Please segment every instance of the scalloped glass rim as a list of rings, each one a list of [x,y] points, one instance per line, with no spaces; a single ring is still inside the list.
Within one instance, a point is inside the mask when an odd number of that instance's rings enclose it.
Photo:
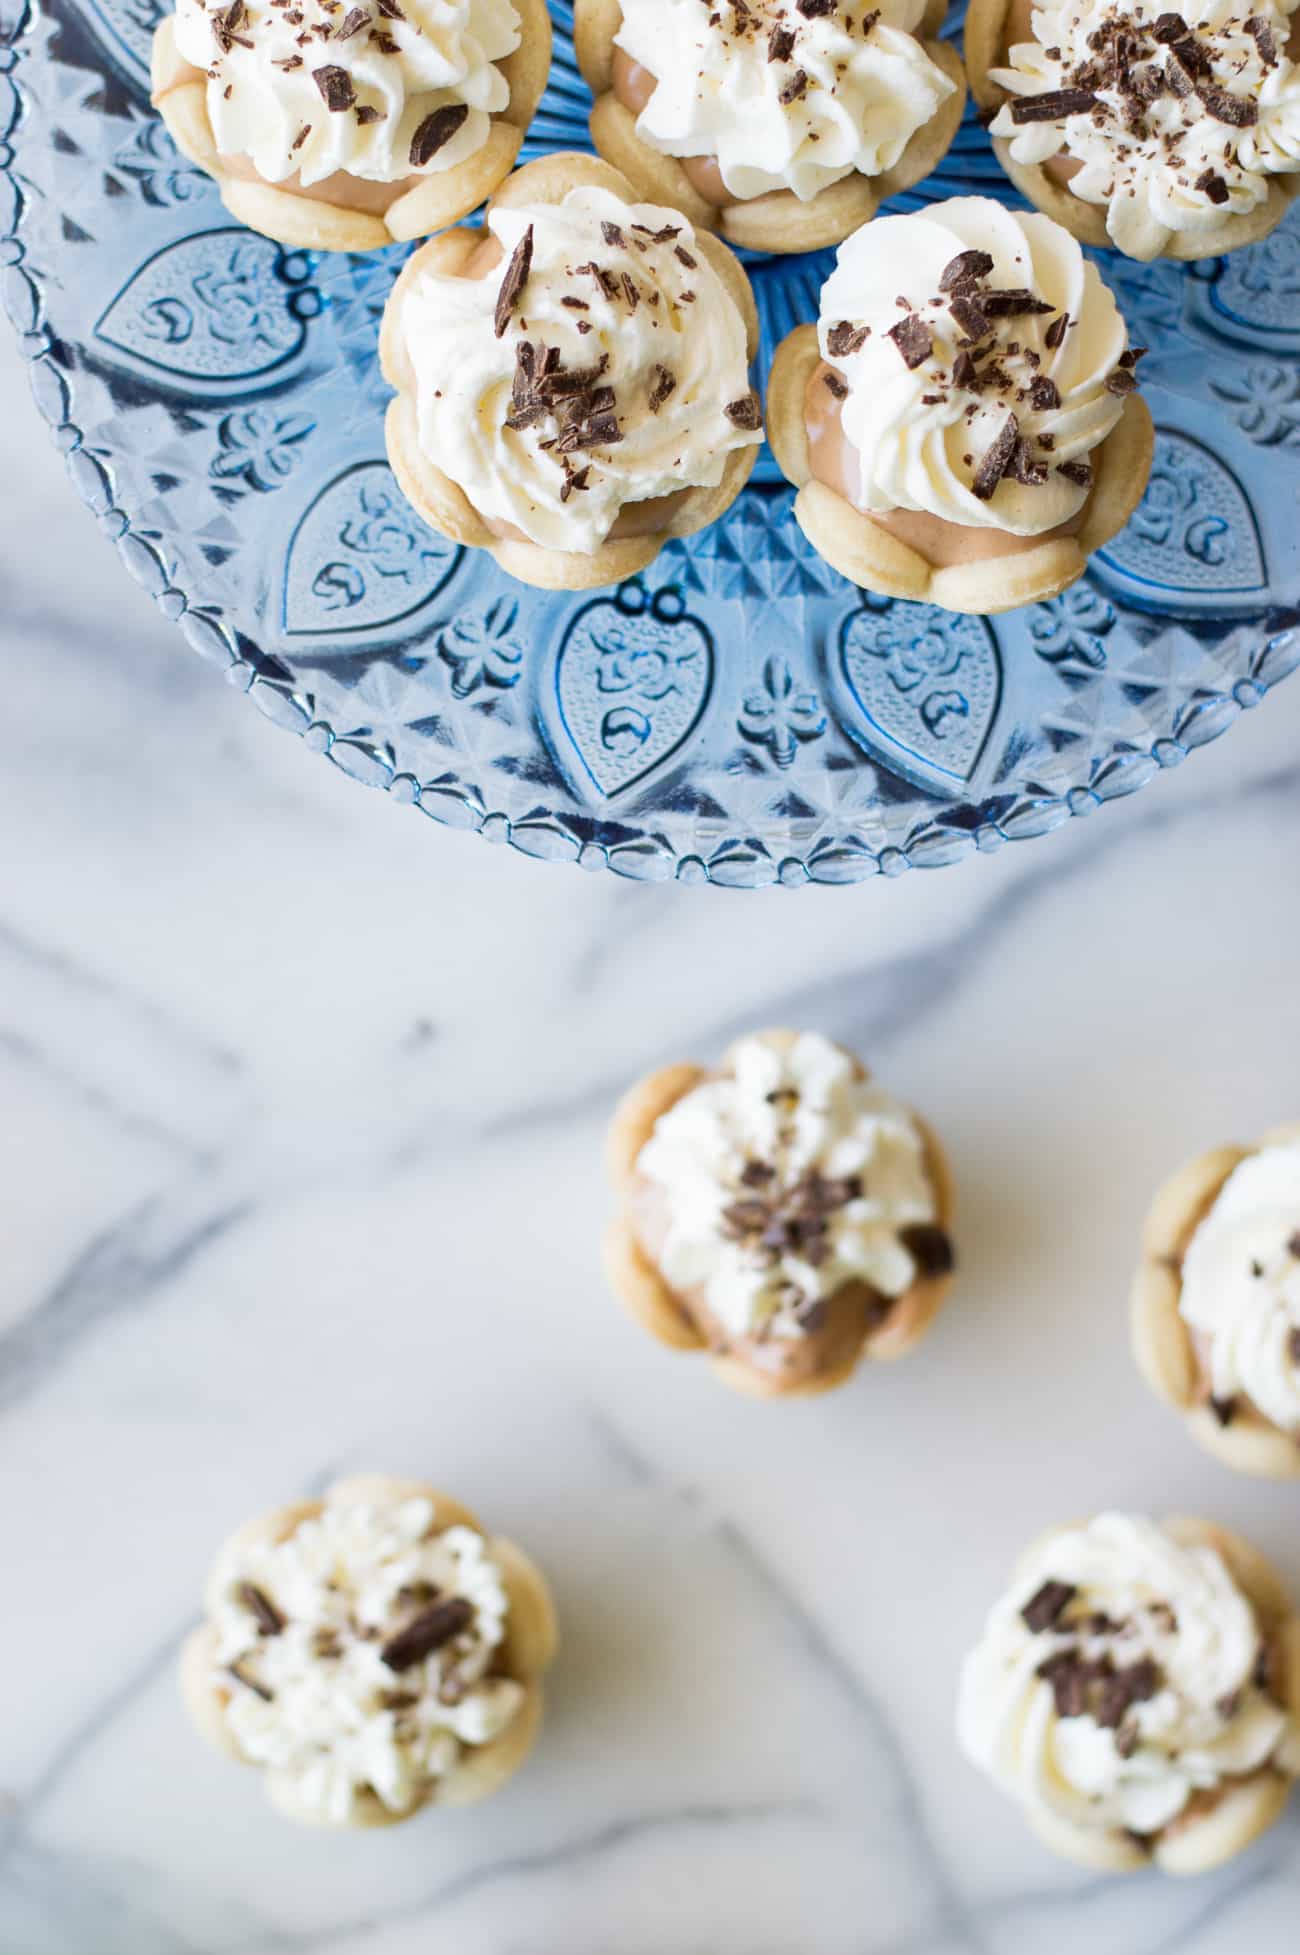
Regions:
[[[1156,480],[1132,533],[1067,598],[988,624],[861,598],[803,546],[770,456],[731,516],[623,591],[545,600],[403,526],[374,437],[373,334],[381,291],[401,253],[331,263],[257,242],[226,219],[142,106],[142,51],[162,0],[57,0],[40,16],[22,0],[0,0],[0,255],[5,303],[31,367],[32,390],[81,495],[161,611],[267,715],[354,777],[435,818],[538,856],[635,877],[747,887],[847,882],[950,862],[1040,834],[1138,788],[1222,732],[1300,662],[1294,505],[1300,409],[1300,224],[1229,261],[1187,267],[1104,264],[1137,334],[1152,341],[1148,392],[1165,429]],[[764,355],[795,319],[808,316],[829,253],[806,261],[750,260],[764,325]],[[577,141],[587,107],[557,0],[557,64],[526,153]],[[1019,203],[970,118],[943,168],[896,207],[975,189]],[[146,253],[108,303],[76,315],[83,278],[58,274],[104,269],[98,224],[112,240],[124,198]],[[167,471],[141,474],[135,439],[175,446]]]

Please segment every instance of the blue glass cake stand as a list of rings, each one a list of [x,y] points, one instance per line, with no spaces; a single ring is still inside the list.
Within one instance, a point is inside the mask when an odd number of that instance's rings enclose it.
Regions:
[[[1133,521],[1065,596],[988,622],[864,596],[811,553],[792,520],[790,495],[769,455],[725,520],[668,550],[644,576],[594,597],[539,595],[427,531],[403,501],[385,461],[376,327],[403,252],[334,258],[284,250],[234,224],[207,179],[180,159],[148,103],[148,43],[166,0],[0,0],[0,278],[38,399],[80,494],[161,611],[268,717],[321,751],[339,770],[432,816],[535,854],[638,877],[741,885],[854,882],[1035,837],[1136,788],[1222,732],[1300,662],[1300,210],[1265,244],[1191,267],[1105,262],[1135,339],[1152,347],[1142,379],[1159,431],[1152,482]],[[750,261],[763,324],[763,362],[793,322],[811,317],[832,255]],[[571,6],[555,3],[556,67],[524,155],[585,144],[589,97],[572,61]],[[974,190],[1016,201],[977,122],[969,118],[943,168],[898,207]]]

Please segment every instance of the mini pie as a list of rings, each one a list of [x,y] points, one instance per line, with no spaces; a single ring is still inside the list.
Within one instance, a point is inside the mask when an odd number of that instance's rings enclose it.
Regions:
[[[777,348],[768,387],[768,434],[782,470],[797,487],[795,519],[821,556],[855,583],[880,595],[923,600],[956,612],[988,615],[1052,597],[1081,577],[1089,555],[1125,525],[1144,492],[1154,452],[1151,417],[1136,393],[1138,359],[1113,298],[1068,231],[1041,215],[1012,212],[986,198],[956,198],[908,215],[879,218],[847,239],[821,295],[820,322],[797,327]]]
[[[1153,1520],[1108,1512],[1047,1534],[1026,1552],[962,1669],[958,1706],[958,1737],[967,1756],[1021,1806],[1031,1828],[1044,1843],[1071,1861],[1108,1873],[1154,1865],[1170,1875],[1199,1873],[1224,1864],[1277,1820],[1300,1768],[1300,1616],[1268,1560],[1240,1537],[1200,1519]]]
[[[1274,1130],[1252,1148],[1224,1147],[1201,1156],[1173,1175],[1155,1198],[1144,1229],[1142,1260],[1133,1284],[1131,1320],[1135,1357],[1151,1389],[1184,1414],[1190,1433],[1208,1450],[1237,1471],[1273,1478],[1300,1477],[1300,1129],[1299,1125]]]
[[[590,129],[596,149],[649,199],[681,209],[698,228],[718,229],[734,244],[771,252],[799,252],[837,243],[874,215],[879,201],[920,181],[938,165],[956,135],[965,103],[965,76],[955,50],[935,38],[946,13],[946,0],[754,0],[711,7],[700,0],[575,0],[574,35],[578,63],[595,97]]]
[[[555,1615],[544,1577],[518,1547],[485,1533],[467,1508],[420,1482],[369,1474],[341,1480],[324,1497],[279,1508],[239,1529],[219,1552],[206,1588],[206,1621],[186,1642],[180,1671],[184,1700],[202,1736],[239,1762],[262,1767],[270,1802],[291,1818],[326,1826],[371,1827],[398,1823],[429,1803],[463,1806],[496,1792],[527,1758],[542,1718],[542,1676],[556,1649]]]
[[[1090,245],[1113,245],[1135,259],[1196,259],[1218,255],[1266,237],[1285,214],[1300,183],[1300,77],[1295,0],[1238,6],[1231,0],[1192,0],[1177,13],[1152,0],[1117,5],[1101,0],[971,0],[964,33],[970,87],[983,108],[997,111],[991,125],[995,151],[1012,180],[1032,203]]]
[[[615,1113],[607,1158],[622,1207],[607,1236],[606,1266],[614,1292],[643,1326],[672,1348],[710,1351],[716,1373],[731,1388],[759,1397],[814,1395],[844,1383],[863,1356],[884,1360],[905,1356],[926,1333],[951,1286],[953,1187],[944,1151],[930,1128],[874,1084],[854,1057],[818,1034],[771,1031],[739,1039],[714,1073],[683,1063],[652,1074],[630,1090]]]
[[[519,170],[491,200],[485,230],[455,229],[426,244],[408,261],[387,303],[379,346],[384,376],[397,391],[385,422],[389,459],[406,496],[429,525],[455,542],[485,548],[512,576],[542,588],[580,590],[618,582],[647,567],[668,539],[703,529],[730,506],[748,478],[762,440],[762,415],[747,372],[758,345],[757,314],[747,278],[727,248],[672,210],[638,202],[625,178],[596,158],[558,153]]]
[[[455,222],[481,203],[509,174],[548,79],[552,33],[545,0],[229,0],[176,0],[176,9],[155,30],[152,58],[152,98],[180,151],[217,181],[226,208],[248,226],[292,248],[361,252],[425,235]]]

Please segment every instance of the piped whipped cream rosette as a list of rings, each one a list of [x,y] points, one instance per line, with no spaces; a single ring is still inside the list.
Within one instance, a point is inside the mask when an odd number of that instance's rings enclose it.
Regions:
[[[304,0],[176,0],[176,12],[156,31],[153,95],[180,146],[218,178],[228,205],[253,225],[286,242],[352,249],[418,235],[461,216],[506,177],[549,70],[550,32],[542,0]]]
[[[1196,0],[1176,11],[1149,0],[1124,5],[1052,0],[1031,8],[1022,0],[975,0],[971,76],[981,100],[1000,106],[991,126],[998,152],[1022,191],[1089,242],[1109,242],[1136,259],[1209,256],[1264,236],[1283,215],[1300,182],[1300,68],[1296,64],[1292,6],[1233,6],[1229,0]]]
[[[182,1669],[186,1700],[202,1731],[231,1756],[263,1770],[272,1800],[293,1817],[328,1826],[392,1824],[431,1802],[466,1803],[494,1791],[524,1760],[541,1716],[540,1674],[554,1650],[554,1618],[542,1576],[512,1543],[487,1538],[466,1509],[420,1484],[376,1478],[341,1482],[326,1499],[282,1509],[240,1531],[220,1554],[207,1587],[207,1622],[188,1644]]]
[[[664,1342],[711,1350],[726,1383],[764,1394],[825,1390],[847,1377],[862,1355],[898,1356],[918,1342],[945,1296],[954,1262],[950,1231],[952,1197],[946,1164],[935,1137],[907,1109],[870,1079],[851,1055],[820,1035],[772,1032],[740,1039],[714,1074],[684,1065],[650,1076],[626,1096],[611,1131],[611,1159],[624,1206],[610,1240],[610,1271],[617,1292]]]
[[[1139,1516],[1109,1513],[1053,1532],[1027,1551],[961,1671],[957,1732],[966,1755],[1019,1804],[1039,1837],[1070,1858],[1119,1872],[1154,1860],[1168,1872],[1200,1872],[1232,1856],[1278,1818],[1300,1764],[1300,1624],[1273,1570],[1247,1543],[1202,1521],[1156,1523]]]
[[[785,471],[802,487],[795,516],[835,567],[887,595],[928,596],[955,609],[1000,610],[1061,589],[1081,573],[1088,552],[1124,522],[1143,491],[1150,464],[1150,420],[1136,398],[1142,349],[1132,347],[1114,299],[1069,232],[1040,215],[1009,212],[986,198],[959,198],[911,215],[881,218],[847,240],[822,291],[818,327],[799,328],[779,349],[768,394],[772,439]],[[1103,457],[1124,425],[1123,464],[1100,495]]]
[[[869,216],[879,198],[911,184],[934,168],[956,133],[964,100],[964,75],[952,50],[924,35],[942,21],[943,8],[914,0],[732,0],[716,6],[700,0],[576,0],[574,45],[597,99],[591,126],[596,148],[646,195],[679,203],[698,223],[715,225],[735,241],[771,250],[796,250],[836,241]]]
[[[1300,1129],[1286,1127],[1251,1149],[1225,1148],[1200,1157],[1173,1176],[1156,1197],[1145,1228],[1142,1262],[1133,1287],[1132,1321],[1136,1356],[1149,1383],[1184,1414],[1193,1436],[1232,1467],[1269,1477],[1300,1477]]]
[[[381,346],[385,372],[400,394],[389,422],[390,451],[399,480],[426,519],[458,540],[489,547],[507,569],[531,581],[579,586],[612,582],[649,562],[669,534],[684,534],[712,519],[739,493],[762,439],[762,416],[747,372],[757,324],[745,276],[722,245],[698,234],[678,212],[637,202],[616,174],[592,159],[555,157],[521,171],[489,211],[486,235],[463,231],[435,241],[410,262],[389,301]]]

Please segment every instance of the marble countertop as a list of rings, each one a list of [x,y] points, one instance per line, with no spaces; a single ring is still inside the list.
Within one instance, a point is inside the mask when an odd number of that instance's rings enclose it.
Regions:
[[[954,1750],[954,1670],[1019,1545],[1046,1523],[1104,1504],[1209,1512],[1252,1534],[1300,1585],[1300,1493],[1234,1478],[1194,1450],[1130,1368],[1123,1319],[1135,1233],[1153,1182],[1183,1153],[1300,1113],[1297,684],[1169,779],[1049,840],[888,885],[756,894],[647,888],[534,863],[434,826],[347,782],[228,693],[130,583],[70,491],[0,335],[0,395],[14,469],[0,491],[4,698],[0,934],[0,1415],[6,1563],[0,1631],[9,1682],[0,1745],[0,1955],[1000,1955],[1227,1955],[1292,1947],[1300,1911],[1300,1799],[1287,1822],[1220,1876],[1189,1884],[1092,1878],[1051,1861]],[[787,1408],[748,1403],[646,1340],[608,1301],[599,1266],[602,1128],[616,1093],[639,1071],[768,1021],[815,1025],[856,1046],[945,1133],[961,1183],[962,1285],[924,1351],[825,1400]],[[566,1633],[540,1752],[497,1802],[376,1835],[318,1836],[275,1819],[246,1775],[202,1747],[182,1717],[173,1671],[212,1549],[247,1513],[370,1465],[439,1480],[535,1551],[553,1577]]]

